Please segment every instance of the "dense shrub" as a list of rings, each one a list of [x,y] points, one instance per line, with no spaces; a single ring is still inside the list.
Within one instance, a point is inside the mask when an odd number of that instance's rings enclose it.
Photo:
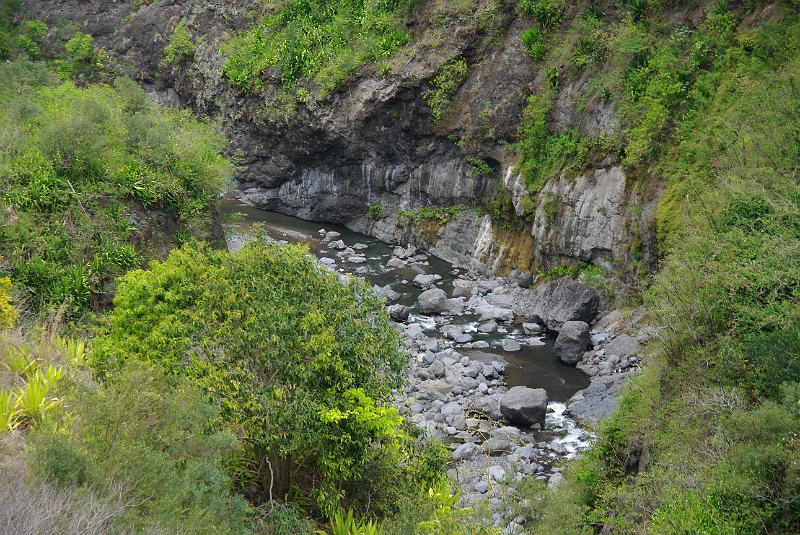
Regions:
[[[317,482],[312,494],[321,510],[330,515],[344,496],[345,485],[357,484],[363,478],[365,467],[375,456],[374,447],[386,448],[386,458],[405,441],[396,411],[381,405],[399,383],[406,359],[398,349],[398,337],[377,300],[363,283],[353,279],[341,283],[337,275],[320,268],[302,247],[269,245],[256,241],[235,254],[188,246],[173,251],[167,262],[151,264],[151,271],[134,271],[119,279],[119,286],[108,334],[94,344],[94,365],[99,375],[114,378],[114,370],[128,359],[153,361],[172,373],[190,378],[209,393],[221,409],[221,422],[231,423],[243,437],[257,484],[272,498],[282,498],[292,489],[298,493],[300,477],[314,477]]]
[[[222,72],[234,86],[243,91],[261,90],[272,68],[285,87],[294,87],[300,79],[314,80],[325,94],[336,87],[359,66],[392,56],[396,50],[407,42],[408,38],[403,24],[404,4],[397,0],[366,2],[351,0],[326,1],[322,0],[293,0],[281,5],[249,31],[234,38],[224,46],[229,55]]]
[[[5,224],[0,227],[0,254],[8,261],[16,282],[32,294],[36,306],[59,305],[66,299],[79,308],[97,308],[102,286],[112,277],[140,265],[143,255],[130,242],[137,229],[130,219],[134,202],[172,212],[182,229],[199,234],[209,225],[217,203],[217,196],[234,169],[231,163],[220,155],[227,143],[208,122],[193,118],[188,111],[167,110],[151,105],[145,92],[129,79],[119,78],[114,87],[95,85],[81,89],[68,82],[56,86],[43,65],[23,62],[0,65],[0,194],[0,207],[5,215]]]

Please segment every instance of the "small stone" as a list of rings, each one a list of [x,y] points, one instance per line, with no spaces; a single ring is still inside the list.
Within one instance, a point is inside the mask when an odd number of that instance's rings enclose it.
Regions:
[[[479,481],[473,487],[475,491],[480,493],[483,494],[487,493],[488,489],[488,483],[484,481]]]

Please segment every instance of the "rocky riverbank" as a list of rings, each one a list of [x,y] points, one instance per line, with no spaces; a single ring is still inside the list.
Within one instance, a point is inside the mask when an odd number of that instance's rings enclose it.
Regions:
[[[507,277],[487,278],[449,266],[411,245],[390,247],[363,236],[336,230],[288,229],[283,221],[276,229],[278,239],[304,240],[319,259],[320,264],[343,275],[347,273],[377,281],[372,290],[383,299],[394,325],[403,338],[410,363],[407,387],[393,400],[399,412],[428,435],[449,444],[452,462],[449,475],[462,490],[463,505],[487,501],[496,523],[510,534],[523,529],[524,519],[515,517],[507,498],[521,479],[529,475],[557,488],[564,464],[591,444],[593,426],[611,414],[617,405],[616,393],[639,368],[642,348],[654,333],[642,327],[645,318],[641,314],[607,311],[600,291],[566,276],[546,283],[530,273],[514,271]],[[515,371],[514,356],[530,348],[544,347],[556,335],[565,336],[574,324],[585,330],[572,349],[572,361],[560,354],[559,374],[576,368],[593,379],[587,388],[576,387],[555,397],[542,388],[531,387],[539,383],[536,377],[526,378],[528,386],[520,385],[519,374],[509,386],[509,373]]]

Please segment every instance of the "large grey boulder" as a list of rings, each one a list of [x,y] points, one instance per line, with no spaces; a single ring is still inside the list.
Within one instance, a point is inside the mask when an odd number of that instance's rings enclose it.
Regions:
[[[553,348],[555,355],[565,364],[574,365],[580,362],[590,342],[590,332],[589,325],[583,321],[567,321],[563,325],[559,333]]]
[[[566,321],[583,321],[589,323],[597,314],[601,296],[597,290],[577,282],[566,275],[543,286],[536,295],[528,315],[534,322],[545,325],[549,330],[559,332]]]
[[[418,306],[421,313],[426,315],[439,314],[448,310],[449,306],[449,303],[447,295],[442,289],[436,288],[422,292],[418,299]]]
[[[500,413],[513,424],[532,426],[537,423],[544,426],[548,399],[545,389],[533,389],[522,386],[517,386],[508,390],[500,399]]]
[[[641,346],[639,342],[636,338],[626,335],[620,335],[614,339],[605,346],[605,355],[616,355],[621,358],[635,356],[640,352]]]

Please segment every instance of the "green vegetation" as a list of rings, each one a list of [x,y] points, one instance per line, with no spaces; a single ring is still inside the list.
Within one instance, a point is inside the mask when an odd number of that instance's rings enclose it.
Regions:
[[[118,77],[114,87],[99,84],[80,89],[68,81],[57,85],[43,64],[17,62],[0,65],[0,189],[0,208],[6,217],[0,229],[0,254],[5,258],[15,284],[33,298],[34,307],[60,306],[66,299],[77,309],[98,309],[104,286],[115,277],[157,255],[156,244],[139,241],[137,248],[130,240],[146,230],[131,217],[142,208],[156,207],[174,215],[178,227],[201,237],[213,219],[218,193],[234,170],[232,164],[220,155],[227,141],[215,132],[210,123],[193,118],[189,112],[152,107],[146,94],[131,80]]]
[[[248,32],[238,35],[225,44],[224,51],[230,54],[222,71],[232,85],[242,91],[261,91],[267,78],[278,78],[286,88],[292,88],[302,80],[313,81],[324,95],[334,89],[360,66],[366,63],[373,63],[390,57],[409,40],[403,25],[406,6],[397,0],[366,2],[355,0],[338,0],[333,2],[321,0],[291,0],[269,8],[267,15]]]
[[[159,63],[160,68],[169,65],[173,65],[185,60],[189,60],[193,58],[195,53],[195,44],[191,34],[185,27],[185,20],[181,20],[169,38],[169,41],[164,50],[164,55]]]
[[[567,483],[554,493],[539,489],[534,495],[542,507],[533,533],[584,533],[603,529],[627,533],[800,533],[799,397],[800,391],[800,255],[797,217],[800,192],[796,176],[800,147],[796,126],[800,120],[799,62],[800,28],[795,9],[783,4],[780,20],[739,28],[742,19],[721,3],[713,7],[697,30],[665,28],[644,2],[629,3],[631,18],[614,33],[617,73],[603,80],[620,98],[625,140],[623,163],[633,167],[647,164],[661,171],[669,182],[657,210],[658,236],[663,259],[644,297],[649,313],[660,328],[659,341],[642,374],[625,393],[618,413],[602,425],[596,447],[567,471]],[[627,465],[631,458],[647,459],[645,472]]]
[[[272,498],[308,493],[325,515],[334,514],[343,500],[363,499],[377,509],[392,509],[391,492],[379,487],[389,481],[367,477],[373,469],[390,470],[400,459],[405,471],[426,480],[436,474],[424,474],[425,457],[410,459],[413,441],[401,428],[402,420],[394,410],[381,405],[399,383],[408,358],[398,350],[398,337],[372,293],[356,278],[343,285],[336,274],[320,269],[304,248],[253,243],[234,255],[200,246],[174,250],[165,263],[152,263],[149,271],[134,271],[119,279],[119,287],[107,335],[94,342],[93,363],[98,374],[112,378],[126,360],[137,359],[155,362],[171,373],[188,377],[213,397],[220,408],[220,423],[231,425],[243,439],[240,484],[252,481]],[[313,489],[303,489],[301,481],[316,480]]]
[[[544,59],[546,52],[546,48],[543,42],[542,34],[540,30],[536,28],[530,28],[521,34],[520,38],[525,45],[527,53],[533,58],[539,60]]]
[[[370,217],[374,220],[378,220],[381,218],[382,214],[382,206],[379,204],[374,204],[369,207],[369,213]]]
[[[423,92],[423,97],[430,108],[434,124],[440,122],[452,104],[456,93],[462,82],[466,79],[467,73],[467,67],[465,59],[459,56],[447,61],[441,66],[436,76],[431,83],[431,88],[427,89]]]
[[[404,210],[399,210],[398,215],[417,221],[422,220],[430,220],[435,221],[440,225],[444,225],[452,219],[456,218],[469,207],[462,205],[457,205],[449,207],[420,207],[412,211]]]

